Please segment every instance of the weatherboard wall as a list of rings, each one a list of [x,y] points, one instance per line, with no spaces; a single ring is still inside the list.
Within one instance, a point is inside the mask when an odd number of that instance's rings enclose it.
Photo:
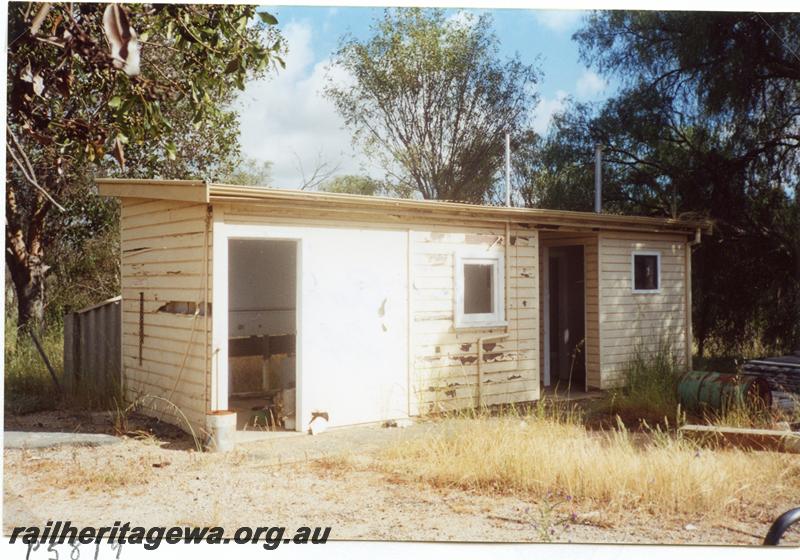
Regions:
[[[209,371],[207,346],[211,342],[204,315],[194,313],[195,305],[203,302],[205,287],[210,301],[211,275],[207,271],[211,271],[212,237],[206,219],[207,205],[184,201],[123,198],[121,203],[122,305],[122,362],[124,391],[129,402],[138,402],[144,411],[163,418],[185,429],[187,420],[195,432],[205,427],[205,411],[209,408],[208,392],[209,380],[205,372]],[[204,256],[204,243],[208,245],[208,261],[206,266]]]
[[[608,388],[621,385],[624,381],[624,369],[637,354],[652,356],[662,349],[668,351],[679,366],[686,366],[690,360],[687,327],[689,282],[686,261],[687,242],[685,236],[638,233],[634,234],[603,232],[599,236],[600,298],[600,352],[602,379],[601,388]],[[635,251],[659,252],[661,265],[661,285],[658,293],[634,293],[632,283],[632,256]]]

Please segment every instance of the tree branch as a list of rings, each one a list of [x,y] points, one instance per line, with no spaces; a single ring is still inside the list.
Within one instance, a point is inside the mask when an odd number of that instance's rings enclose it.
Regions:
[[[32,166],[16,137],[9,127],[8,132],[14,146],[7,141],[7,146],[9,153],[27,181],[34,187],[48,200],[62,212],[66,212],[66,209],[60,204],[38,183]],[[20,154],[25,163],[23,163],[20,159]],[[16,154],[14,148],[20,153]]]

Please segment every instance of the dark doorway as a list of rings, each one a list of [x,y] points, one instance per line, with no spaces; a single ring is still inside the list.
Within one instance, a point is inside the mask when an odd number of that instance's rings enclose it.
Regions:
[[[229,396],[229,409],[237,412],[237,428],[241,430],[296,430],[296,354],[297,242],[291,240],[233,239],[229,242],[228,283],[229,331],[228,336]]]
[[[585,338],[585,326],[584,253],[582,244],[573,246],[551,247],[548,251],[547,297],[548,308],[547,325],[548,329],[549,373],[549,385],[564,389],[584,390],[586,381]]]

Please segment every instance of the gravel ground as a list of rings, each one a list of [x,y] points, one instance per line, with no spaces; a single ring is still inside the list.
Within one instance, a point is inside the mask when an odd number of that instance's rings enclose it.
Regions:
[[[168,525],[223,526],[229,534],[241,526],[332,526],[331,540],[381,540],[530,542],[546,540],[580,543],[736,544],[759,545],[769,526],[762,520],[733,520],[722,523],[703,519],[672,519],[632,513],[610,517],[577,504],[573,521],[566,510],[547,515],[547,507],[517,496],[482,495],[455,489],[440,489],[375,471],[372,454],[384,444],[432,427],[424,424],[401,430],[373,427],[333,430],[318,437],[299,436],[249,443],[224,456],[191,451],[191,441],[177,434],[163,446],[164,434],[144,435],[154,428],[148,419],[139,419],[140,438],[123,437],[120,443],[101,447],[65,446],[46,449],[5,449],[4,530],[8,535],[12,526],[44,525],[47,520],[69,520],[76,525],[104,526],[118,520],[144,526]],[[45,417],[6,419],[6,429],[22,430],[40,423],[50,431],[60,418],[75,425],[75,418],[49,413]],[[346,460],[329,453],[329,449],[348,450]],[[102,423],[89,420],[85,423],[102,431]],[[789,542],[800,543],[800,534],[795,531]]]

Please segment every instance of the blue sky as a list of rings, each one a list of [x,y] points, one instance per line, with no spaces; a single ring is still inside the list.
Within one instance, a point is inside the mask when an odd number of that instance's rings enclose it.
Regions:
[[[321,91],[326,79],[346,82],[349,77],[340,69],[330,67],[330,58],[341,36],[348,33],[363,39],[370,37],[370,24],[382,14],[382,8],[272,6],[263,8],[278,17],[280,27],[288,44],[287,68],[267,79],[250,83],[238,102],[242,121],[241,138],[244,153],[250,157],[273,162],[274,186],[289,188],[300,186],[303,175],[309,176],[314,168],[324,165],[340,174],[363,173],[380,178],[380,170],[350,144],[351,135]],[[567,95],[582,101],[599,101],[609,94],[609,88],[603,79],[580,62],[576,43],[570,38],[579,27],[586,12],[545,10],[489,9],[494,21],[494,31],[500,39],[501,56],[508,57],[518,53],[523,61],[537,64],[544,74],[538,89],[540,98],[533,125],[540,133],[545,130],[552,114],[562,107]],[[448,10],[448,16],[457,17],[458,10]]]

